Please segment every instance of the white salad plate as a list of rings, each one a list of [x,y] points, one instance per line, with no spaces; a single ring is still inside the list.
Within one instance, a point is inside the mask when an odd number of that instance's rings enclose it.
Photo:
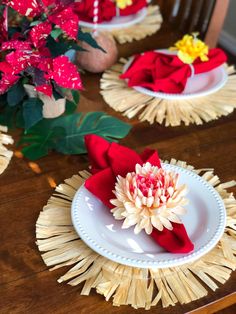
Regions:
[[[181,217],[190,238],[194,245],[194,251],[186,254],[175,254],[167,252],[161,247],[149,236],[143,231],[137,235],[133,234],[134,226],[127,229],[121,229],[122,221],[115,220],[109,209],[83,186],[77,191],[73,200],[71,212],[73,225],[82,240],[93,250],[105,257],[116,262],[134,267],[147,268],[162,268],[178,266],[196,260],[211,250],[217,243],[223,234],[226,222],[226,213],[223,201],[213,187],[202,178],[192,171],[176,166],[167,164],[163,164],[163,169],[174,171],[179,174],[179,185],[183,184],[187,184],[189,190],[187,196],[189,203],[186,207],[188,213]]]
[[[188,79],[185,88],[183,92],[178,94],[155,92],[149,89],[142,87],[136,86],[132,87],[139,92],[153,97],[172,100],[170,99],[191,99],[197,97],[201,97],[209,95],[216,92],[220,89],[226,84],[228,77],[224,64],[212,70],[201,74],[194,75]],[[129,68],[134,58],[135,57],[131,57],[125,65],[123,69],[123,73]],[[157,50],[157,52],[168,54],[176,54],[176,52],[171,51],[164,49],[166,50]]]
[[[126,28],[134,25],[141,22],[146,16],[147,14],[147,8],[144,8],[135,14],[126,16],[120,16],[114,17],[111,21],[107,22],[103,22],[98,24],[97,27],[98,30],[106,30],[108,31],[116,29]],[[80,26],[81,26],[93,29],[94,28],[94,24],[89,22],[87,22],[80,20]]]

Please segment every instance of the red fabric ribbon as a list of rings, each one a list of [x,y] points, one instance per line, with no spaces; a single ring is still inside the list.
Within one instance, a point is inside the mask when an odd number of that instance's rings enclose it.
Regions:
[[[121,79],[128,79],[128,87],[138,86],[147,88],[156,92],[173,93],[181,93],[185,88],[188,78],[192,75],[192,71],[190,65],[184,63],[175,55],[166,54],[153,51],[150,51],[143,54],[136,55],[132,63],[125,73],[120,76]],[[207,72],[221,65],[227,61],[227,57],[221,49],[216,48],[214,49],[210,49],[208,56],[209,60],[205,62],[201,62],[200,57],[193,62],[194,74],[198,74]]]
[[[114,1],[110,0],[100,0],[99,4],[98,17],[98,23],[104,22],[105,21],[109,21],[114,17],[115,17],[117,12],[116,9],[116,4]],[[93,22],[93,20],[94,0],[83,0],[85,1],[77,2],[75,4],[75,10],[78,14],[80,19],[83,21],[89,22]],[[120,15],[123,16],[131,15],[136,13],[147,5],[147,4],[146,0],[133,0],[133,4],[128,6],[124,9],[120,9],[119,12]]]
[[[126,176],[127,173],[135,171],[135,165],[138,164],[142,165],[147,162],[150,162],[153,166],[162,167],[156,150],[146,149],[140,155],[128,148],[115,143],[109,143],[104,139],[96,135],[88,135],[84,138],[92,168],[92,176],[86,180],[85,187],[98,198],[109,208],[115,207],[109,201],[115,197],[112,191],[114,189],[117,175]],[[174,253],[186,253],[190,252],[194,249],[194,245],[189,238],[183,224],[173,223],[172,222],[173,230],[171,231],[165,228],[161,232],[156,229],[154,229],[151,235],[155,242],[157,243],[168,251]]]

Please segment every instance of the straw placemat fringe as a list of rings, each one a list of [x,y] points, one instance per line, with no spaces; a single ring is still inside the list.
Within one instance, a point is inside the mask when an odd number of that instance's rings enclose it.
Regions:
[[[207,96],[189,99],[171,100],[158,98],[143,94],[132,88],[129,88],[124,80],[118,79],[123,70],[124,64],[128,61],[125,59],[121,59],[120,61],[104,73],[101,80],[101,93],[106,103],[116,111],[120,112],[125,116],[131,119],[137,115],[140,121],[148,121],[151,125],[155,122],[160,124],[164,123],[167,126],[179,126],[182,122],[186,125],[193,123],[198,125],[207,122],[218,119],[219,117],[229,115],[236,107],[236,72],[234,67],[227,67],[227,71],[229,76],[226,85],[218,91]]]
[[[7,149],[4,145],[13,144],[13,142],[14,142],[11,136],[4,133],[8,132],[7,131],[7,127],[5,126],[0,125],[0,174],[2,174],[4,172],[8,165],[12,157],[13,153],[12,151]]]
[[[111,33],[116,40],[121,44],[122,44],[136,40],[140,40],[152,35],[157,32],[160,28],[163,20],[159,9],[159,6],[155,5],[155,6],[150,5],[147,9],[147,14],[145,18],[139,23],[130,27],[126,28],[116,29],[118,30],[112,30]]]
[[[45,264],[53,270],[65,266],[70,266],[68,271],[58,279],[59,283],[66,281],[70,285],[75,286],[84,282],[81,295],[88,295],[93,288],[107,300],[113,298],[113,305],[117,306],[124,305],[130,305],[135,308],[142,308],[149,309],[160,301],[163,307],[173,306],[178,302],[184,304],[198,299],[207,295],[208,291],[205,286],[214,291],[218,288],[219,283],[224,284],[229,278],[232,271],[236,269],[236,201],[232,193],[227,192],[227,188],[236,185],[235,181],[221,183],[218,177],[214,173],[212,169],[202,169],[196,170],[185,162],[173,160],[169,162],[196,172],[212,185],[221,196],[225,204],[227,212],[227,223],[223,237],[215,248],[197,261],[176,267],[161,269],[140,269],[119,264],[99,255],[90,249],[79,237],[72,226],[71,217],[71,202],[77,190],[90,175],[87,171],[83,171],[69,179],[57,187],[54,194],[40,213],[36,225],[36,232],[37,244]]]

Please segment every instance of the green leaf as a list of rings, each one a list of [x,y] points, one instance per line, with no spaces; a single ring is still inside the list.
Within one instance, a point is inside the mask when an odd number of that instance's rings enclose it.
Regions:
[[[58,136],[64,136],[65,132],[63,128],[56,128],[47,130],[47,134],[43,134],[42,129],[42,127],[40,131],[41,135],[37,137],[31,137],[27,139],[27,143],[31,144],[27,146],[22,149],[22,154],[23,152],[24,156],[31,160],[36,160],[45,156],[48,155],[49,151],[54,147],[55,143],[54,143],[56,140]],[[22,142],[26,142],[25,138],[24,140],[22,140],[20,144],[22,144]]]
[[[19,81],[12,87],[11,87],[7,93],[7,99],[8,105],[12,107],[15,106],[21,102],[26,94],[25,90],[21,81]]]
[[[20,128],[24,129],[25,127],[25,123],[23,115],[23,108],[24,107],[20,106],[18,111],[16,112],[15,121],[15,126],[18,128]]]
[[[52,30],[50,34],[51,35],[53,39],[57,39],[63,32],[60,28],[56,28]]]
[[[67,98],[66,102],[66,106],[65,113],[67,115],[73,114],[77,108],[77,104],[75,102],[71,101],[70,102]]]
[[[17,107],[11,107],[7,105],[2,108],[1,107],[0,116],[0,124],[7,126],[9,128],[13,128],[15,125],[15,116],[18,109]]]
[[[54,119],[43,119],[33,127],[25,132],[20,141],[19,144],[26,145],[22,150],[23,154],[27,157],[32,160],[45,156],[50,150],[54,149],[65,154],[82,154],[86,152],[84,141],[84,135],[93,133],[101,136],[111,141],[121,138],[127,135],[131,127],[131,126],[111,116],[109,116],[102,112],[91,112],[82,116],[81,112],[66,116],[61,116]]]
[[[79,91],[75,90],[71,90],[71,93],[74,101],[77,106],[78,104],[80,99],[80,95]]]
[[[109,140],[112,140],[125,137],[129,132],[131,127],[127,124],[116,118],[109,116],[102,112],[91,112],[83,116],[81,113],[74,114],[69,116],[65,116],[60,118],[55,121],[54,125],[59,126],[63,126],[66,131],[66,136],[58,141],[56,145],[56,150],[65,154],[80,154],[86,152],[84,141],[84,136],[87,134],[96,134],[101,136]]]
[[[71,44],[70,47],[72,49],[78,51],[88,52],[88,50],[82,47],[76,43],[77,44]]]
[[[23,135],[17,145],[28,145],[22,148],[22,152],[25,156],[31,160],[35,160],[42,157],[46,156],[49,152],[55,145],[57,139],[62,137],[66,135],[64,128],[54,127],[53,124],[55,119],[43,119],[31,128],[25,131],[25,134]]]
[[[106,52],[102,47],[97,44],[96,40],[92,37],[91,33],[85,32],[84,32],[80,29],[79,28],[78,36],[78,40],[86,42],[87,44],[94,48],[102,50],[105,54]]]
[[[49,49],[53,57],[58,57],[56,56],[64,55],[70,48],[71,50],[71,45],[65,42],[55,41],[53,37],[50,34],[47,38],[47,45],[46,45]]]
[[[41,21],[37,20],[30,23],[31,28],[33,26],[35,26],[41,23]]]
[[[26,130],[30,128],[38,122],[43,118],[42,111],[43,103],[40,99],[36,98],[28,98],[23,104],[23,114],[25,125]]]
[[[43,157],[48,155],[49,151],[48,147],[41,145],[37,143],[34,143],[29,146],[23,148],[22,151],[23,155],[27,158],[31,160],[36,160]]]

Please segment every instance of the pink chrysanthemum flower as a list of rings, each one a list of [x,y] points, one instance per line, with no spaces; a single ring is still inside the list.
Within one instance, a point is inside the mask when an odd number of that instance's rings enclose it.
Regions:
[[[183,215],[186,211],[184,207],[188,202],[184,197],[187,192],[187,185],[177,186],[178,174],[153,166],[148,162],[142,166],[138,164],[136,166],[135,172],[129,173],[124,177],[119,176],[118,175],[114,193],[117,199],[112,199],[111,202],[115,207],[111,210],[115,219],[124,220],[122,227],[125,229],[135,225],[134,232],[136,235],[144,228],[147,234],[151,234],[154,226],[161,232],[165,226],[169,231],[173,229],[171,222],[182,223],[178,216],[179,215]]]

